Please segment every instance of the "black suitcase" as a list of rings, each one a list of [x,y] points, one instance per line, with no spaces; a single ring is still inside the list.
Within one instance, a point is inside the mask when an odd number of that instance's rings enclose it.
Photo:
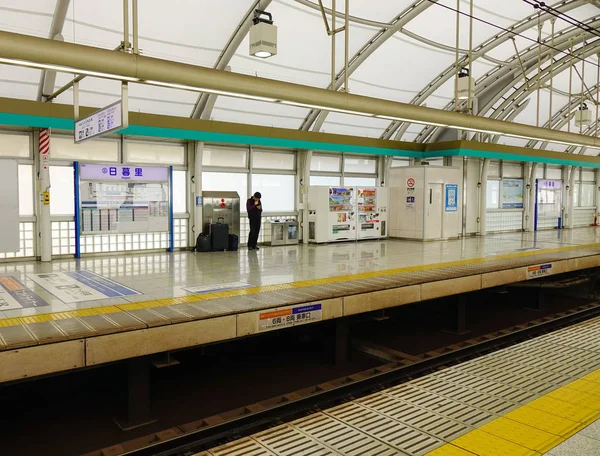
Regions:
[[[198,252],[207,252],[212,250],[212,246],[211,239],[210,235],[208,234],[201,233],[198,237],[197,239],[196,246],[195,250]]]
[[[239,242],[239,237],[235,234],[229,234],[229,246],[228,250],[231,251],[236,251],[238,250]]]
[[[228,249],[229,245],[229,228],[227,224],[220,224],[210,224],[210,232],[212,240],[212,251],[223,251]]]

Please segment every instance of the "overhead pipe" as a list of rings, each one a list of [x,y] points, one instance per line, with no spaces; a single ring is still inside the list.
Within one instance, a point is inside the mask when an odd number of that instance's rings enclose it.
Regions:
[[[0,63],[40,68],[59,67],[63,71],[187,90],[213,92],[236,97],[249,98],[299,106],[319,107],[342,113],[363,115],[369,117],[405,119],[411,122],[426,124],[433,124],[471,131],[537,139],[573,145],[600,148],[600,142],[598,138],[559,131],[454,112],[318,88],[287,82],[222,71],[209,68],[76,44],[51,40],[8,32],[0,31]]]

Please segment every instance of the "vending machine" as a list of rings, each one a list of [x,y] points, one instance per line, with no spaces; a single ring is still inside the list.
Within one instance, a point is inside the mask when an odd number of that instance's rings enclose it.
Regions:
[[[309,228],[309,241],[319,243],[350,240],[357,240],[356,227],[356,222],[355,191],[354,187],[344,187],[310,186],[308,194]]]
[[[358,239],[375,239],[382,238],[387,236],[387,188],[377,187],[359,187],[357,190],[357,196],[356,200],[358,219],[357,227]]]

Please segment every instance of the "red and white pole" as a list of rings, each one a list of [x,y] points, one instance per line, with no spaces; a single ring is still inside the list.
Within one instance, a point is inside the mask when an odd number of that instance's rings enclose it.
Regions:
[[[39,184],[39,188],[40,214],[38,227],[40,235],[40,256],[42,261],[51,261],[52,249],[52,236],[50,206],[50,174],[49,169],[51,129],[44,128],[39,130],[39,172],[38,176]]]

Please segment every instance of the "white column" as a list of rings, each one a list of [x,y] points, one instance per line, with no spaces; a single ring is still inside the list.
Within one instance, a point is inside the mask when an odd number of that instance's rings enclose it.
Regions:
[[[479,234],[484,237],[487,233],[486,221],[487,213],[487,179],[488,173],[490,160],[486,158],[483,162],[480,180],[479,219]]]
[[[194,199],[193,204],[195,205],[194,212],[194,217],[193,221],[194,225],[194,244],[196,239],[203,229],[202,222],[203,218],[202,195],[202,159],[204,143],[202,142],[195,142],[194,165]]]
[[[40,253],[41,261],[46,262],[51,261],[52,251],[52,236],[50,206],[50,188],[51,186],[49,168],[50,148],[50,129],[41,129],[39,132],[38,150],[39,158],[39,171],[38,175],[39,187],[39,205],[40,209],[38,221],[38,228],[40,240]]]
[[[575,178],[578,168],[574,166],[570,166],[569,180],[568,203],[567,209],[568,211],[567,228],[572,229],[574,226],[574,212],[575,206],[574,197],[575,191],[574,193]]]
[[[308,212],[308,188],[310,184],[310,170],[313,150],[307,150],[305,151],[298,151],[299,157],[299,167],[298,171],[300,175],[300,184],[299,188],[300,194],[300,201],[299,210],[301,214],[301,218],[302,224],[301,228],[302,236],[302,241],[304,244],[308,244],[309,233]]]
[[[523,163],[524,188],[523,191],[523,212],[522,229],[525,231],[529,231],[529,218],[530,220],[529,212],[531,201],[529,189],[531,185],[530,176],[532,164],[530,163]]]

